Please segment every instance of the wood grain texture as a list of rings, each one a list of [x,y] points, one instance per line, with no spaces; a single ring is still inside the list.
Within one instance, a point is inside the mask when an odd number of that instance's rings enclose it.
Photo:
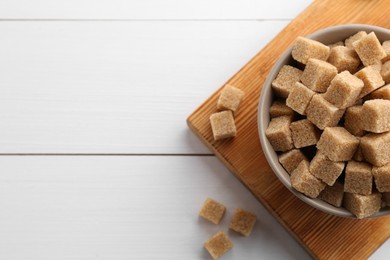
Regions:
[[[363,23],[376,25],[389,28],[390,24],[388,17],[390,10],[390,0],[376,1],[352,0],[343,1],[331,0],[320,0],[315,2],[296,18],[288,26],[245,66],[227,82],[243,89],[246,95],[236,119],[238,131],[236,139],[214,142],[209,124],[209,115],[216,111],[215,106],[220,89],[216,92],[191,115],[187,120],[190,127],[229,168],[280,221],[316,259],[365,259],[375,251],[390,235],[390,217],[360,220],[340,218],[326,214],[310,207],[292,195],[276,178],[266,161],[261,149],[257,131],[257,108],[261,87],[271,67],[279,57],[293,42],[298,35],[306,35],[323,28],[344,23]]]

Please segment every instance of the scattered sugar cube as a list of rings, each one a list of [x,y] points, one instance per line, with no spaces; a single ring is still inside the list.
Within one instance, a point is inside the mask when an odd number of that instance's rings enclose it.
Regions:
[[[380,192],[390,192],[390,164],[386,164],[386,165],[379,167],[374,166],[372,170],[377,190]]]
[[[302,160],[304,160],[308,161],[305,155],[298,149],[293,149],[289,151],[281,154],[279,157],[279,161],[286,171],[287,171],[290,175],[292,171],[296,169],[296,168]]]
[[[364,129],[362,112],[363,108],[362,106],[352,106],[348,108],[347,107],[344,117],[344,127],[352,134],[359,137],[363,136],[365,132]]]
[[[291,173],[291,177],[290,181],[293,188],[311,198],[316,198],[325,187],[326,185],[325,183],[318,179],[310,173],[309,168],[309,162],[308,162],[304,160],[302,161],[301,161],[297,168]]]
[[[385,84],[380,73],[380,69],[379,71],[373,68],[375,67],[371,66],[367,66],[369,67],[365,67],[356,73],[355,76],[362,80],[364,82],[364,86],[360,94],[359,93],[359,98],[361,98],[372,92]]]
[[[236,128],[234,119],[232,111],[228,110],[212,114],[210,117],[210,121],[213,134],[214,138],[214,140],[218,140],[226,138],[233,137],[236,135]]]
[[[301,82],[306,86],[312,90],[318,92],[326,92],[329,85],[332,80],[337,74],[337,68],[331,64],[325,61],[311,58],[309,59],[301,76]]]
[[[256,215],[250,212],[244,210],[240,208],[238,208],[235,213],[230,223],[229,228],[239,233],[244,236],[249,236],[255,224],[256,220]]]
[[[287,98],[289,94],[294,87],[295,83],[299,81],[302,73],[302,71],[294,67],[288,65],[284,65],[279,72],[275,80],[271,83],[274,93],[277,95],[284,98]]]
[[[390,84],[388,84],[374,91],[370,94],[369,94],[367,98],[370,99],[383,99],[390,100]]]
[[[344,186],[344,191],[346,192],[364,195],[368,195],[372,193],[372,181],[373,183],[372,167],[370,164],[362,162],[356,162],[351,160],[347,163],[345,175]]]
[[[329,159],[322,153],[318,150],[315,156],[310,163],[309,169],[310,171],[313,175],[327,184],[331,186],[334,185],[334,184],[337,179],[341,174],[344,168],[345,164],[344,162],[334,162]]]
[[[365,161],[362,151],[360,143],[359,144],[359,145],[353,157],[353,160],[361,162],[361,161]],[[360,142],[360,138],[358,137],[359,138],[359,142]]]
[[[362,151],[365,160],[372,164],[376,166],[382,166],[390,162],[390,132],[385,132],[387,133],[375,134],[374,133],[366,135],[360,139],[360,144]]]
[[[269,124],[266,130],[266,135],[274,150],[277,151],[282,151],[282,152],[290,150],[293,148],[293,144],[291,132],[290,128],[291,120],[292,122],[291,117],[287,116],[280,116],[282,117],[277,117],[272,119]]]
[[[385,132],[390,130],[390,100],[378,99],[373,100],[368,100],[363,104],[362,108],[363,124],[364,130],[376,133],[380,133]]]
[[[336,126],[344,113],[345,109],[340,109],[335,106],[326,100],[324,99],[323,95],[316,94],[312,98],[306,110],[306,114],[308,119],[320,129],[322,130],[326,127]]]
[[[386,206],[390,206],[390,192],[384,192],[386,193],[382,193],[382,199],[385,205]]]
[[[319,194],[318,198],[336,207],[341,207],[344,195],[344,186],[339,182],[335,182],[333,186],[326,186],[324,190]]]
[[[330,52],[330,48],[327,46],[317,41],[302,37],[298,37],[295,42],[292,48],[292,57],[296,60],[304,64],[306,64],[310,58],[313,58],[326,61],[328,57]]]
[[[374,32],[369,33],[369,34],[354,42],[352,45],[355,51],[356,51],[364,66],[368,66],[376,64],[379,61],[385,57],[386,57],[386,53],[383,48],[379,41]]]
[[[386,54],[386,56],[382,59],[382,63],[384,63],[390,60],[390,40],[386,40],[388,41],[384,41],[382,44],[382,46]]]
[[[217,102],[217,108],[220,110],[229,110],[233,111],[233,114],[237,110],[244,96],[244,92],[238,88],[230,85],[226,85],[221,92],[221,93]]]
[[[233,248],[233,244],[229,238],[223,231],[219,231],[210,238],[204,244],[205,249],[209,252],[213,259],[217,259],[223,255],[228,251]]]
[[[318,128],[312,123],[308,120],[306,119],[301,119],[303,120],[296,121],[291,123],[290,126],[294,147],[297,148],[308,147],[306,146],[315,145],[318,141],[320,136],[320,132]]]
[[[382,77],[386,84],[390,83],[390,60],[386,62],[382,65],[381,72],[380,72]]]
[[[285,101],[281,100],[275,100],[272,104],[269,111],[270,111],[270,114],[271,118],[282,116],[294,116],[294,112],[291,108],[286,105]]]
[[[224,206],[216,201],[209,198],[207,198],[203,204],[201,209],[199,213],[200,216],[209,221],[215,224],[219,224],[221,220],[224,215],[226,210],[225,206]]]
[[[344,46],[344,42],[343,41],[339,41],[328,45],[329,48],[331,49],[338,46]]]
[[[359,219],[361,219],[370,216],[380,211],[381,206],[381,194],[379,193],[373,193],[369,195],[363,195],[350,193],[346,192],[344,195],[344,207],[357,217]]]
[[[296,82],[295,86],[292,90],[287,98],[286,103],[287,106],[291,108],[295,111],[302,115],[305,115],[306,109],[315,93],[315,92],[305,86],[299,82]]]
[[[356,41],[359,40],[364,37],[368,35],[367,34],[365,31],[360,31],[346,39],[345,42],[345,46],[348,48],[354,49],[353,48],[352,44]]]
[[[364,85],[363,81],[353,75],[348,71],[343,71],[335,76],[331,82],[329,87],[323,97],[329,102],[341,109],[343,109],[353,105],[356,101]]]
[[[352,49],[348,48],[344,46],[337,46],[333,48],[331,48],[330,54],[328,60],[329,63],[333,65],[337,68],[338,72],[341,72],[346,70],[350,72],[351,73],[355,73],[357,70],[360,64],[360,60],[356,52]]]
[[[349,133],[345,128],[341,127],[327,127],[323,132],[318,143],[317,144],[317,148],[326,156],[333,161],[346,161],[351,160],[359,144],[359,139]]]

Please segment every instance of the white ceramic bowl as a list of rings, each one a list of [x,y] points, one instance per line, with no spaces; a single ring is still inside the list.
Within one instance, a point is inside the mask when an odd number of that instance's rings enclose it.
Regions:
[[[338,208],[318,199],[312,199],[304,195],[292,188],[289,175],[281,165],[278,160],[277,154],[272,147],[265,135],[266,129],[270,120],[269,111],[270,106],[274,98],[271,87],[271,83],[275,78],[283,65],[292,64],[291,49],[290,47],[279,59],[274,65],[263,86],[258,109],[258,131],[263,151],[269,164],[278,178],[293,194],[308,204],[327,213],[343,217],[354,217],[351,213],[344,208]],[[316,40],[325,44],[331,44],[343,40],[359,31],[375,32],[380,41],[390,40],[390,30],[383,28],[369,25],[359,24],[347,24],[327,28],[306,36],[307,37]],[[388,207],[370,217],[376,217],[388,215],[390,214],[390,208]]]

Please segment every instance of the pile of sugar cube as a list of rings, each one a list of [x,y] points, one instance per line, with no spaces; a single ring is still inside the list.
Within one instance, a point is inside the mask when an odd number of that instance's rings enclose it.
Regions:
[[[266,135],[274,150],[278,152],[280,163],[290,175],[291,184],[293,188],[311,198],[318,198],[336,207],[344,207],[358,218],[364,218],[379,212],[382,207],[390,207],[390,40],[381,43],[374,32],[361,31],[344,40],[327,46],[317,41],[303,37],[297,37],[292,49],[293,64],[283,66],[272,83],[272,87],[275,98],[270,108],[270,122],[266,131]]]

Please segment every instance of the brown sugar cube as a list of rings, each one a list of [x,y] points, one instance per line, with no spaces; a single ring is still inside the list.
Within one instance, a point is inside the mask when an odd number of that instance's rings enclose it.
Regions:
[[[287,98],[289,94],[294,87],[295,83],[299,81],[302,73],[302,71],[294,67],[288,65],[284,65],[279,72],[275,80],[273,80],[272,84],[272,88],[275,94],[280,97]]]
[[[386,206],[390,206],[390,192],[384,192],[386,193],[382,193],[382,199],[385,205]]]
[[[306,86],[312,90],[318,92],[325,92],[333,78],[337,75],[337,68],[331,64],[325,61],[311,58],[309,59],[301,76],[301,82]]]
[[[333,161],[346,161],[351,160],[359,144],[359,139],[348,132],[345,128],[341,127],[327,127],[323,132],[318,143],[317,144],[317,148],[326,156]]]
[[[331,82],[329,87],[323,97],[329,102],[341,109],[343,109],[353,105],[357,100],[360,93],[363,88],[364,84],[362,80],[353,75],[348,71],[343,71],[335,76]]]
[[[281,154],[279,157],[279,161],[286,171],[287,171],[290,175],[292,171],[296,169],[296,168],[302,160],[304,160],[308,161],[305,155],[298,149],[293,149],[289,151]]]
[[[386,62],[382,65],[381,72],[380,72],[382,77],[386,84],[390,83],[390,60]]]
[[[376,70],[373,66],[369,66],[362,69],[355,74],[355,76],[362,80],[364,82],[364,86],[360,94],[359,93],[359,98],[361,98],[372,92],[385,84],[380,73],[380,71]]]
[[[200,216],[209,221],[215,224],[219,224],[221,220],[224,215],[226,208],[221,204],[209,198],[207,198],[203,204],[201,209],[199,213]]]
[[[344,186],[339,182],[335,182],[333,186],[326,186],[324,190],[319,194],[318,198],[336,207],[341,207],[344,195]]]
[[[346,192],[344,195],[344,207],[357,217],[359,219],[361,219],[370,216],[380,211],[381,206],[381,194],[379,193],[373,193],[369,195],[363,195],[350,193]]]
[[[221,93],[217,102],[217,108],[220,110],[229,110],[233,111],[233,113],[237,110],[244,96],[244,92],[238,88],[235,87],[230,85],[226,85],[221,92]]]
[[[293,144],[291,132],[290,127],[291,121],[291,117],[287,116],[280,116],[282,117],[277,117],[272,119],[269,124],[266,130],[266,135],[274,150],[277,151],[282,151],[282,152],[290,150],[293,148]]]
[[[338,46],[344,46],[344,42],[343,41],[339,41],[328,45],[329,48],[331,49]]]
[[[249,236],[255,224],[256,220],[256,215],[250,212],[244,210],[240,208],[238,208],[235,213],[230,223],[229,228],[239,233],[244,236]]]
[[[368,195],[372,193],[372,181],[373,183],[372,167],[370,164],[362,162],[356,162],[351,160],[347,164],[346,168],[344,184],[344,188],[345,192],[353,193],[358,194],[364,195]]]
[[[344,46],[337,46],[333,48],[331,48],[330,54],[328,60],[329,63],[333,65],[337,68],[338,72],[343,72],[341,71],[347,70],[351,73],[355,73],[357,70],[360,64],[360,60],[356,52],[352,49],[348,48]]]
[[[386,56],[382,59],[382,63],[384,63],[390,60],[390,40],[386,41],[385,40],[382,44],[382,46],[386,54]]]
[[[345,42],[345,46],[348,48],[354,49],[353,48],[352,44],[356,41],[359,40],[364,37],[368,35],[367,34],[365,31],[360,31],[346,39]]]
[[[310,102],[312,97],[315,95],[315,92],[305,86],[299,82],[296,82],[295,86],[290,93],[286,101],[286,105],[291,108],[295,111],[302,115],[305,115],[306,109]]]
[[[290,181],[293,188],[311,198],[316,198],[325,187],[326,185],[325,183],[318,179],[310,173],[309,168],[309,162],[308,162],[304,160],[302,161],[301,161],[297,168],[291,173],[291,177]]]
[[[360,144],[362,151],[364,157],[366,161],[376,166],[382,166],[390,162],[390,131],[385,133],[377,134],[370,134],[366,135],[360,139]]]
[[[297,148],[308,147],[306,146],[315,145],[318,141],[320,136],[320,132],[318,128],[312,123],[307,119],[303,119],[303,120],[296,121],[291,123],[290,126],[294,147]]]
[[[294,112],[291,108],[286,105],[285,101],[281,100],[275,100],[270,107],[270,110],[269,110],[271,118],[282,116],[294,116]]]
[[[390,84],[388,84],[374,91],[370,94],[369,94],[367,98],[370,99],[383,99],[390,100]]]
[[[363,124],[364,130],[376,133],[380,133],[385,132],[390,130],[390,100],[378,99],[373,100],[368,100],[363,104],[362,109],[362,114]]]
[[[236,128],[234,119],[232,111],[224,111],[216,113],[215,113],[210,116],[210,121],[213,134],[214,138],[214,140],[218,140],[226,138],[233,137],[236,135]]]
[[[213,259],[217,259],[223,255],[228,251],[233,248],[233,244],[229,238],[223,231],[219,231],[210,238],[204,244],[205,249],[207,250]]]
[[[353,157],[353,160],[361,162],[361,161],[365,161],[361,147],[360,142],[359,145]],[[359,139],[360,141],[360,138]]]
[[[323,98],[323,95],[316,94],[312,98],[306,110],[307,118],[321,130],[325,129],[325,127],[336,126],[340,120],[344,113],[345,109],[340,109],[335,106]]]
[[[374,166],[372,169],[372,171],[376,187],[379,192],[390,192],[390,164],[386,164],[386,165],[379,167]]]
[[[317,41],[302,37],[298,37],[295,42],[292,48],[292,57],[296,60],[304,64],[308,64],[307,63],[310,58],[313,58],[326,61],[328,57],[330,52],[330,48],[327,46]]]
[[[341,174],[343,170],[345,165],[344,162],[334,162],[330,160],[323,154],[318,150],[315,156],[310,163],[309,169],[310,171],[313,175],[327,184],[331,186],[334,185],[334,184],[337,179]]]
[[[366,36],[354,42],[352,45],[355,51],[356,51],[364,66],[368,66],[376,64],[379,61],[385,57],[386,57],[386,53],[383,48],[379,41],[374,32],[371,32]]]
[[[344,117],[344,127],[352,134],[359,137],[363,136],[365,132],[364,129],[362,113],[363,106],[352,106],[348,108],[347,107]]]

